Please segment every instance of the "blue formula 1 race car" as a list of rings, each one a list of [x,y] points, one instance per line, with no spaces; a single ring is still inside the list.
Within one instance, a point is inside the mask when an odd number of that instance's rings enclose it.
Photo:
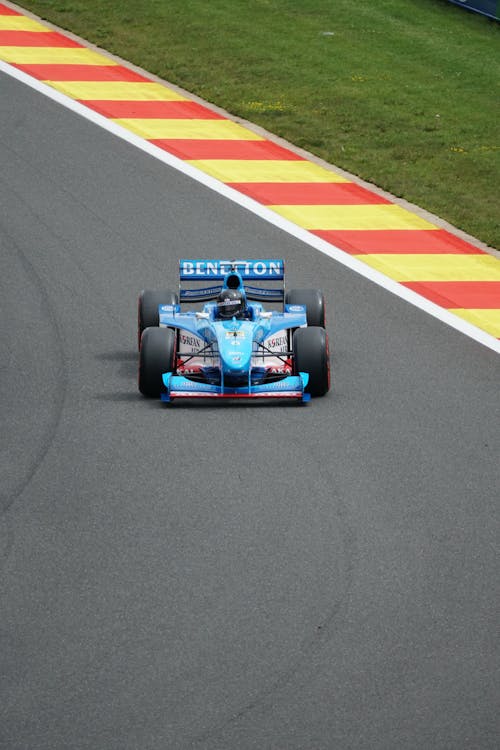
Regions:
[[[262,398],[286,398],[306,402],[313,396],[324,396],[330,388],[330,371],[328,339],[325,329],[325,306],[323,294],[316,289],[297,289],[285,291],[284,260],[181,260],[179,294],[169,290],[143,290],[138,301],[139,389],[144,396],[160,398],[166,403],[179,398],[251,399]],[[279,310],[266,310],[263,303],[281,303]],[[196,309],[194,303],[204,302],[202,309]],[[259,287],[246,283],[263,282]]]

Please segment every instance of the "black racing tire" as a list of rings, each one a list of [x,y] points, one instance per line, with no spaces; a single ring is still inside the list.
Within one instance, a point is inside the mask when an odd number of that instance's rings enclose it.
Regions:
[[[306,305],[307,326],[314,326],[325,327],[325,300],[322,291],[318,289],[292,289],[285,293],[285,304],[294,305]]]
[[[159,318],[158,307],[163,304],[168,305],[174,305],[178,304],[178,295],[171,290],[166,289],[162,290],[143,290],[140,294],[138,300],[138,345],[140,348],[141,334],[147,327],[159,327]]]
[[[297,328],[293,334],[293,354],[295,373],[304,372],[309,374],[309,381],[305,391],[315,397],[323,396],[330,390],[330,368],[328,336],[324,328],[318,327]]]
[[[162,378],[164,372],[173,372],[175,368],[176,346],[176,332],[171,328],[147,327],[142,334],[139,358],[139,369],[138,382],[139,390],[144,396],[158,398],[165,389]]]

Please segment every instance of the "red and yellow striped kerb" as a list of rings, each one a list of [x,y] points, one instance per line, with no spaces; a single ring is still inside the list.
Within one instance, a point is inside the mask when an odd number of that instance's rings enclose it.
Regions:
[[[500,260],[385,198],[259,135],[164,85],[151,80],[6,5],[0,4],[0,59],[32,76],[269,208],[287,219],[495,337],[500,339]]]

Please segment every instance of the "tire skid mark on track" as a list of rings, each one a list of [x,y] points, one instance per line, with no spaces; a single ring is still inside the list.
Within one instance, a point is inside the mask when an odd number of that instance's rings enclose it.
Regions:
[[[3,512],[0,517],[1,518],[0,531],[0,571],[8,558],[13,545],[14,533],[13,535],[12,522],[7,512]]]
[[[270,696],[285,688],[292,680],[296,674],[314,655],[319,654],[326,644],[334,637],[335,633],[341,626],[342,618],[348,611],[350,595],[354,582],[356,563],[358,557],[356,532],[349,521],[347,504],[338,496],[333,499],[337,506],[337,515],[343,544],[344,584],[335,603],[318,623],[314,632],[304,636],[297,649],[297,654],[268,687],[263,689],[254,699],[248,702],[224,721],[219,722],[216,726],[189,740],[185,747],[194,747],[218,737],[228,728],[255,710],[266,705],[273,705],[268,700]],[[316,473],[326,488],[331,484],[331,479],[308,446],[304,446],[305,455],[315,467]],[[254,419],[259,419],[259,415],[250,410],[249,415]]]
[[[56,369],[56,380],[53,384],[52,392],[54,396],[47,423],[38,447],[34,452],[31,462],[22,479],[18,480],[9,492],[0,494],[0,513],[4,514],[8,511],[19,496],[26,490],[46,456],[55,438],[61,419],[66,399],[68,379],[68,365],[64,347],[62,334],[49,293],[41,277],[14,238],[5,230],[4,235],[12,245],[27,276],[39,291],[43,310],[46,314],[46,319],[54,333],[55,350],[58,361],[58,365]]]
[[[27,277],[38,291],[46,321],[54,333],[53,338],[57,360],[56,372],[57,378],[52,387],[54,397],[49,417],[38,446],[33,453],[30,463],[23,476],[7,492],[0,492],[0,515],[6,514],[15,502],[24,492],[31,483],[55,439],[65,406],[69,377],[69,370],[62,331],[48,290],[42,278],[14,238],[4,226],[1,233],[14,250]],[[51,236],[63,244],[67,242],[66,238],[54,231],[41,215],[23,201],[23,197],[10,187],[9,192],[20,202],[25,204],[25,211],[29,211]],[[11,533],[8,533],[6,542],[0,546],[0,566],[6,562],[12,543]],[[108,318],[118,324],[124,323],[117,316],[115,310],[102,297],[101,302],[106,309]],[[74,254],[71,260],[91,285],[92,280]],[[106,222],[88,206],[84,206],[96,221],[100,221],[108,230],[113,228]],[[74,199],[77,197],[68,191],[63,190]],[[23,155],[15,152],[18,158],[23,159]],[[61,190],[60,184],[56,188]]]

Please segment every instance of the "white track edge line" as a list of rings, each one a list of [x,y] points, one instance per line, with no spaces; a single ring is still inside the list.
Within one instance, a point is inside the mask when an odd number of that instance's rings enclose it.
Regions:
[[[113,134],[239,205],[331,258],[448,325],[496,352],[500,354],[500,341],[486,332],[435,304],[346,253],[340,249],[316,236],[250,198],[229,187],[225,184],[160,148],[48,85],[30,76],[4,61],[0,60],[0,70]]]

